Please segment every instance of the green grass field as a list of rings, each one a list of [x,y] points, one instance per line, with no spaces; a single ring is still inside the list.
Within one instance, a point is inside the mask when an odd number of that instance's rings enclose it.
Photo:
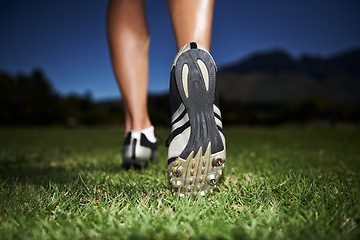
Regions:
[[[121,147],[124,133],[118,128],[70,128],[18,128],[0,129],[0,239],[181,239],[360,239],[360,129],[341,129],[279,128],[249,128],[229,127],[225,129],[228,156],[224,175],[214,195],[206,197],[190,197],[180,198],[170,194],[167,178],[166,162],[167,148],[160,146],[160,163],[143,170],[132,170],[126,171],[121,168]],[[170,129],[158,129],[158,134],[165,140]]]

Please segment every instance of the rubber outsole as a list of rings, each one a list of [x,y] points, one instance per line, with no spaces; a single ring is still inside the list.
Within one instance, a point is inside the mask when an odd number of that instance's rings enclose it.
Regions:
[[[143,161],[130,159],[131,160],[123,160],[122,167],[126,169],[128,169],[132,168],[132,167],[136,169],[141,168],[146,168],[148,166],[148,162],[147,161]]]
[[[180,154],[175,161],[171,162],[168,167],[168,176],[173,193],[178,192],[181,196],[187,193],[204,195],[212,193],[221,175],[225,164],[226,156],[224,142],[217,127],[214,114],[214,106],[216,82],[216,68],[210,54],[200,49],[192,49],[181,54],[177,60],[175,67],[175,79],[178,91],[188,115],[191,129],[189,139],[184,149]]]

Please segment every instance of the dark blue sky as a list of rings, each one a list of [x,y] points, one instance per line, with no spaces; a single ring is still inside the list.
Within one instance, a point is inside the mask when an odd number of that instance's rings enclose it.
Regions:
[[[35,68],[41,68],[56,90],[63,94],[74,92],[81,94],[89,90],[95,99],[109,98],[119,96],[119,92],[112,72],[106,37],[105,22],[107,0],[97,0],[78,1],[70,0],[28,0],[13,1],[7,0],[0,3],[0,71],[4,70],[12,74],[20,72],[29,73]],[[360,1],[355,0],[232,0],[217,0],[215,6],[213,29],[213,39],[211,52],[219,66],[239,60],[255,52],[280,48],[297,57],[304,53],[326,57],[356,47],[360,47]],[[147,9],[151,38],[150,61],[150,92],[164,92],[168,90],[169,73],[176,49],[168,14],[166,0],[148,0]]]

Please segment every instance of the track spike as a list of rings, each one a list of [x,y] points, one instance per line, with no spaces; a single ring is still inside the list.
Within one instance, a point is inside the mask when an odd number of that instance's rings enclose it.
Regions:
[[[210,182],[211,185],[215,185],[216,183],[216,179],[211,179]]]
[[[173,189],[175,192],[179,191],[180,187],[179,185],[175,185],[174,184]]]

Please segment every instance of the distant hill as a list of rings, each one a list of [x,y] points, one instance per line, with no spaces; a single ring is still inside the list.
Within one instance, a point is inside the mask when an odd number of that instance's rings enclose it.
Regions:
[[[313,124],[328,126],[343,123],[360,124],[360,48],[327,58],[304,56],[296,60],[289,54],[282,50],[276,50],[255,54],[245,59],[230,65],[220,68],[218,72],[218,80],[222,118],[225,124],[274,125],[286,123]],[[124,109],[121,98],[94,101],[89,93],[82,95],[71,94],[67,95],[61,95],[54,90],[50,81],[46,78],[41,69],[35,69],[31,74],[11,74],[0,70],[0,126],[13,125],[40,125],[63,124],[73,128],[77,125],[116,124],[125,122]],[[149,113],[153,124],[170,126],[170,110],[168,93],[162,94],[150,94],[148,100]]]
[[[286,52],[282,50],[276,50],[254,54],[247,58],[235,63],[221,68],[218,73],[218,80],[220,95],[223,101],[233,102],[236,101],[247,104],[272,104],[291,103],[303,101],[312,98],[320,98],[338,104],[360,103],[360,49],[354,49],[329,58],[306,56],[296,59]]]

